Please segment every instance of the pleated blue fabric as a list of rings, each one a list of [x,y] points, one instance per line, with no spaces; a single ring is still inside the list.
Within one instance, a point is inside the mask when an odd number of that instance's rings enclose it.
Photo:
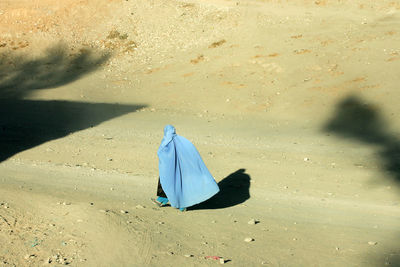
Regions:
[[[213,177],[205,165],[199,153],[193,144],[185,138],[176,134],[175,129],[171,124],[164,127],[164,136],[157,152],[159,160],[159,168],[160,182],[163,189],[167,196],[172,207],[179,208],[186,208],[202,202],[210,198],[214,195],[219,192],[219,188]]]

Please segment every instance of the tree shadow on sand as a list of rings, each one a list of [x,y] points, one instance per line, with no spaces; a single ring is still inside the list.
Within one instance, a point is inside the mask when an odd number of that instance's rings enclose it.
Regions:
[[[350,96],[337,104],[336,112],[333,118],[324,126],[323,130],[327,132],[334,133],[340,136],[361,142],[367,145],[373,145],[378,149],[378,154],[383,161],[383,169],[389,173],[393,178],[395,182],[400,183],[400,140],[393,135],[386,131],[387,125],[377,108],[371,105],[366,104],[359,98],[355,96]],[[385,265],[396,266],[400,266],[400,254],[398,249],[391,249],[382,256],[377,259],[372,259],[373,262],[376,261],[376,266],[383,266],[384,261]],[[368,259],[370,263],[372,260]]]
[[[31,90],[52,88],[64,85],[74,81],[91,72],[97,69],[110,58],[110,54],[106,52],[98,52],[88,49],[81,49],[75,52],[63,44],[59,44],[45,50],[44,54],[39,57],[30,57],[26,54],[8,53],[4,53],[0,54],[0,98],[21,98],[29,94]]]
[[[74,52],[63,45],[56,45],[46,50],[43,56],[34,58],[24,55],[13,53],[6,53],[0,54],[0,163],[17,153],[54,139],[60,138],[77,131],[92,127],[110,119],[135,111],[145,105],[125,105],[102,103],[92,103],[68,101],[53,101],[31,100],[25,99],[33,90],[53,88],[70,83],[96,70],[111,56],[107,53],[86,49]]]
[[[136,105],[121,105],[101,103],[94,103],[59,101],[16,100],[0,100],[0,162],[19,152],[26,150],[51,140],[57,139],[68,135],[74,132],[95,126],[103,122],[127,113],[133,112],[144,106]]]
[[[350,96],[338,104],[336,109],[336,113],[332,119],[324,126],[324,131],[331,132],[343,137],[353,139],[364,143],[368,145],[373,145],[377,147],[379,156],[383,159],[384,164],[383,168],[391,174],[395,181],[400,183],[400,140],[395,136],[385,131],[387,127],[385,121],[376,107],[364,103],[358,98],[354,96]]]
[[[249,175],[245,173],[245,169],[240,169],[235,172],[230,174],[218,183],[220,190],[215,196],[206,201],[191,207],[187,210],[212,209],[221,209],[231,207],[242,203],[250,198],[249,188],[250,190],[250,181],[251,179]]]

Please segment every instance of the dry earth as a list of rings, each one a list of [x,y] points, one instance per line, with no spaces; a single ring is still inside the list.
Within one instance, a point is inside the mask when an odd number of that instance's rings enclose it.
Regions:
[[[62,0],[1,0],[0,8],[0,266],[213,266],[221,263],[206,256],[219,256],[230,266],[400,266],[399,222],[400,216],[400,110],[398,93],[400,81],[400,1],[338,0],[296,1],[204,0],[200,1],[128,0]],[[156,153],[165,124],[173,124],[179,133],[194,142],[221,188],[221,193],[211,200],[183,213],[169,207],[159,208],[152,205],[158,174]]]

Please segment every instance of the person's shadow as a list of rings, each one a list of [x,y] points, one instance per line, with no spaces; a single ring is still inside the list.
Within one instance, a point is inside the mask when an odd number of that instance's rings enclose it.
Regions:
[[[250,198],[249,187],[250,189],[250,175],[246,174],[244,169],[240,169],[235,172],[230,174],[218,183],[220,190],[216,195],[206,201],[188,208],[188,210],[211,209],[219,209],[231,207],[240,204],[244,202]]]

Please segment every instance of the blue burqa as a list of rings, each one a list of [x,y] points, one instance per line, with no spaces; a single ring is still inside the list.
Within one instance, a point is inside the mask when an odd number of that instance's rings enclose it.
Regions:
[[[203,202],[219,192],[219,188],[213,177],[205,165],[200,155],[195,147],[190,141],[183,137],[176,134],[175,129],[172,125],[167,125],[164,129],[164,136],[157,153],[159,158],[159,168],[160,182],[163,189],[167,196],[172,207],[179,208],[185,208]]]

